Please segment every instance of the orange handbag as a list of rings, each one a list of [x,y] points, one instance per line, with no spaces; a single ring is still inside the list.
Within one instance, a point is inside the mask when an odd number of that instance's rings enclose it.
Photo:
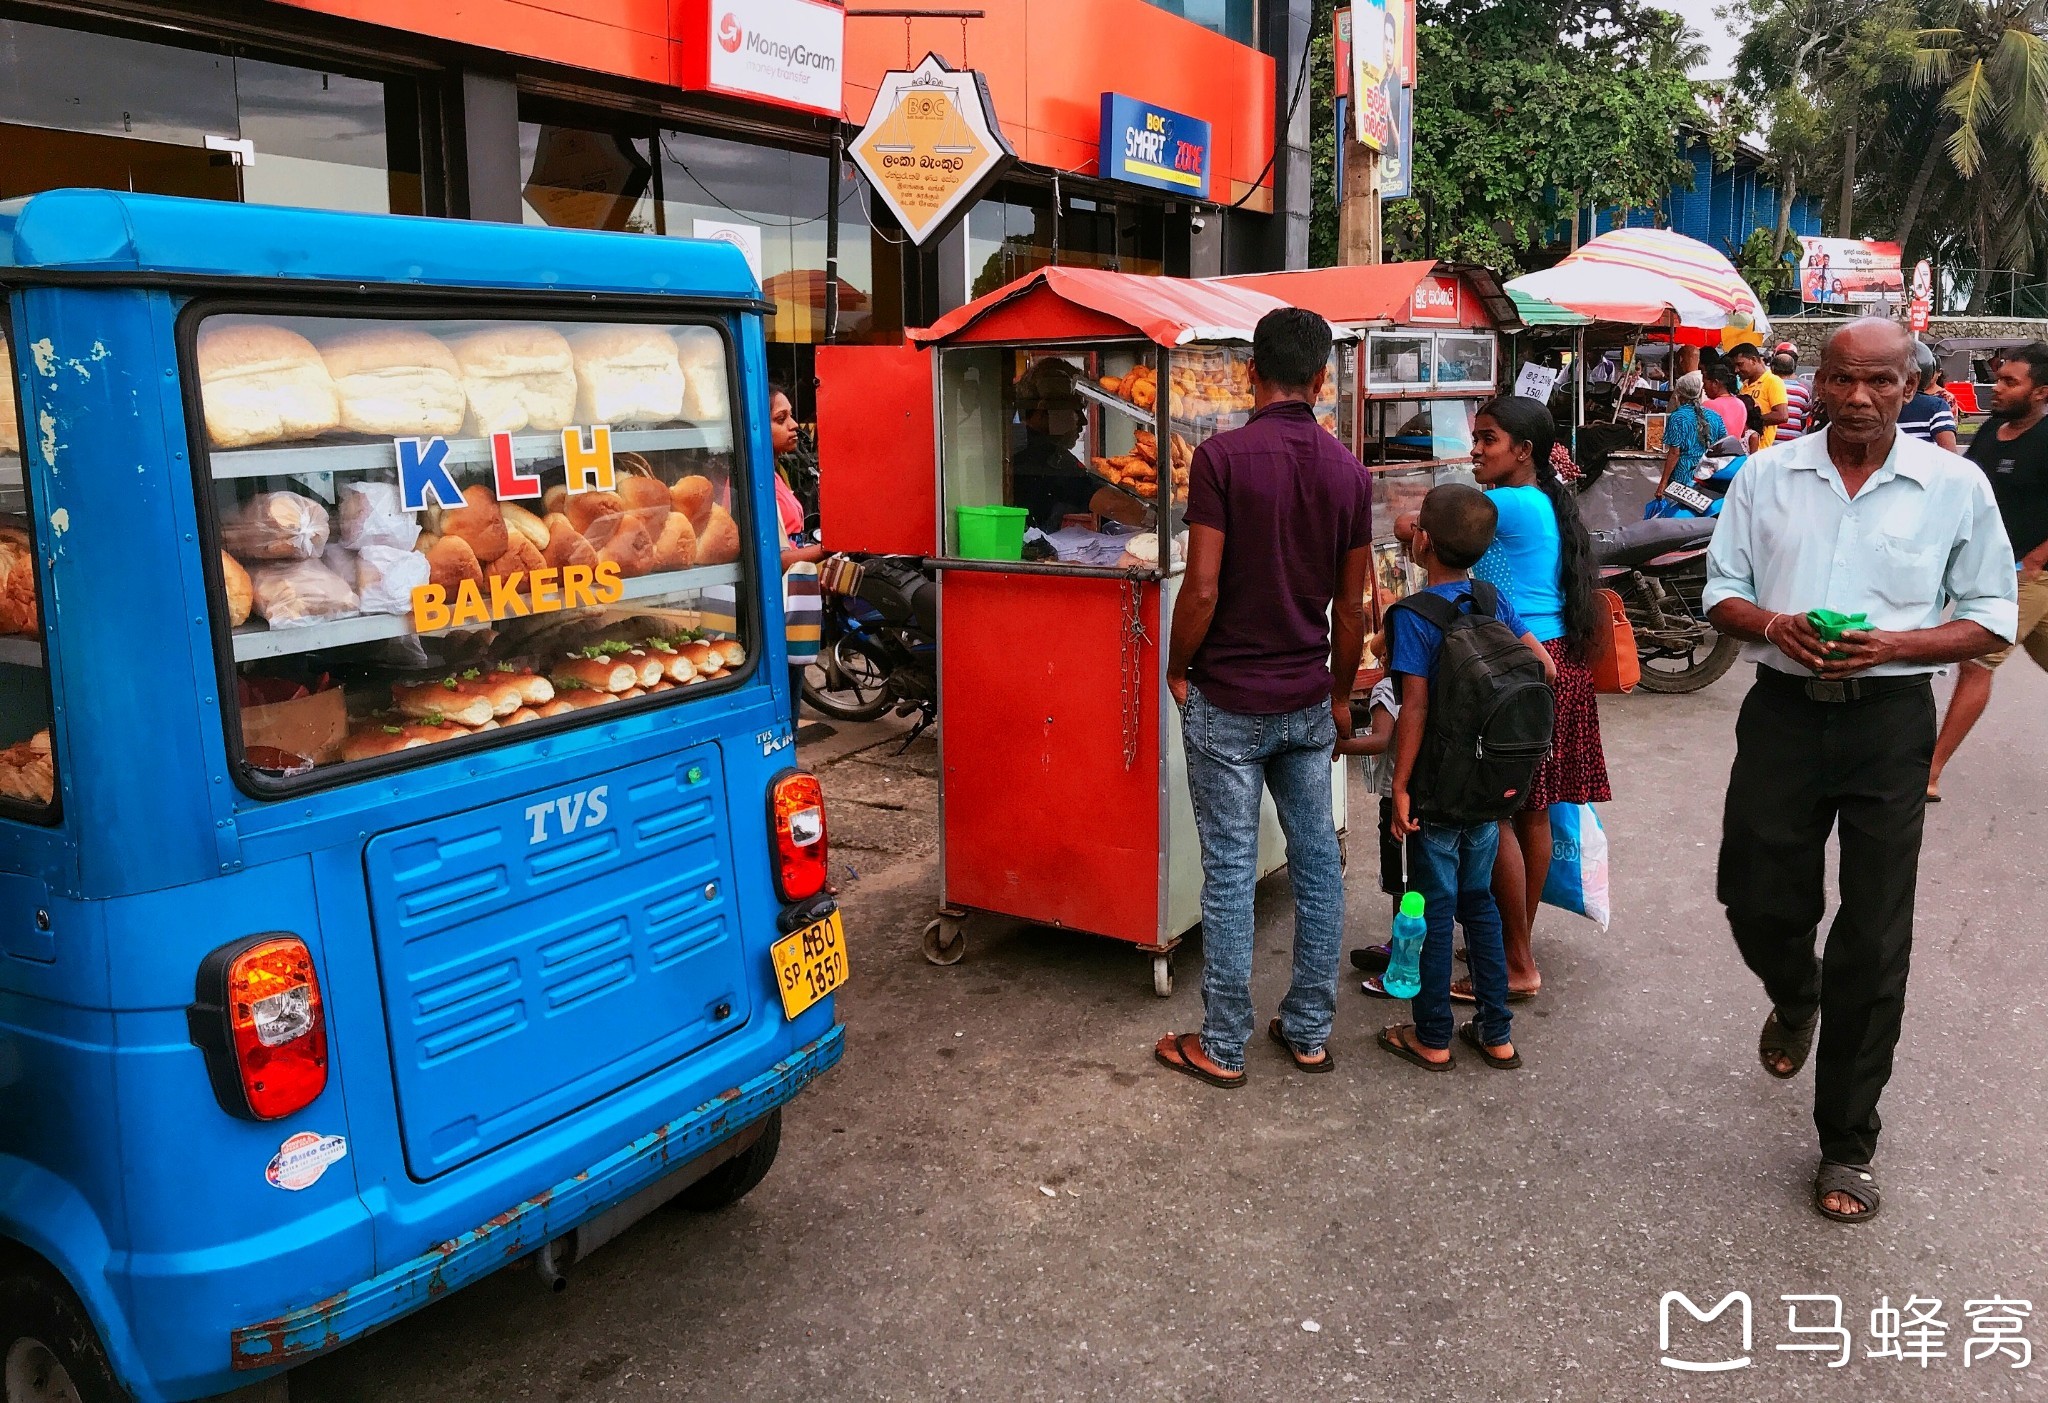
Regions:
[[[1620,596],[1613,590],[1599,589],[1595,593],[1603,603],[1611,625],[1600,633],[1590,667],[1596,691],[1602,693],[1628,693],[1636,687],[1640,679],[1640,667],[1635,637]]]

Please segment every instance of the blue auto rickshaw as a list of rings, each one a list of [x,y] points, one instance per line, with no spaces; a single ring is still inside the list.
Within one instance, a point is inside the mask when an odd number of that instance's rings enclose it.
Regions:
[[[509,1264],[531,1259],[554,1281],[580,1256],[665,1202],[718,1208],[752,1189],[777,1153],[781,1106],[842,1055],[831,992],[847,975],[816,779],[795,769],[778,578],[760,293],[740,254],[714,243],[59,191],[0,206],[0,279],[14,395],[0,418],[0,1358],[6,1401],[200,1399],[259,1383]]]

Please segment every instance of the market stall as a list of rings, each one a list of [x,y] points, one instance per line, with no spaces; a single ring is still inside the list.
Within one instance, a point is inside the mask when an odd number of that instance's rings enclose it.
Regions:
[[[1248,344],[1258,318],[1283,304],[1257,292],[1210,283],[1055,267],[1040,270],[913,335],[935,353],[938,516],[933,561],[941,576],[941,911],[925,932],[925,954],[937,964],[959,960],[968,918],[982,912],[1121,939],[1153,957],[1155,992],[1171,993],[1173,948],[1200,919],[1201,864],[1176,711],[1165,688],[1165,639],[1180,581],[1189,462],[1205,437],[1243,424],[1252,408]],[[1269,798],[1262,813],[1259,874],[1281,866],[1285,847]],[[1333,766],[1331,805],[1341,832],[1345,813],[1345,765]]]
[[[1334,430],[1374,474],[1375,614],[1416,585],[1393,532],[1399,515],[1418,509],[1429,488],[1443,481],[1471,482],[1472,423],[1481,404],[1503,389],[1501,333],[1520,325],[1512,302],[1490,272],[1473,266],[1422,261],[1244,276],[1221,280],[1229,286],[1264,293],[1326,317],[1338,331]]]

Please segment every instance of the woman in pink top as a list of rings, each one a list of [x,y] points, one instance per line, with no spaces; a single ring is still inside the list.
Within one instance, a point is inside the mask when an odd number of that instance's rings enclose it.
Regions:
[[[1750,443],[1746,432],[1748,414],[1747,405],[1735,392],[1735,373],[1722,362],[1706,362],[1700,367],[1705,391],[1704,406],[1717,414],[1730,434]]]

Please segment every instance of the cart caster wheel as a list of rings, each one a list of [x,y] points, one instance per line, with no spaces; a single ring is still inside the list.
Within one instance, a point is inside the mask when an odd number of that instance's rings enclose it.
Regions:
[[[922,945],[924,956],[930,964],[940,966],[949,966],[959,963],[966,951],[962,923],[958,918],[939,916],[927,923],[922,932]]]
[[[1155,994],[1161,998],[1171,997],[1174,989],[1174,977],[1172,956],[1163,954],[1154,957],[1152,964],[1153,968],[1153,985]]]

